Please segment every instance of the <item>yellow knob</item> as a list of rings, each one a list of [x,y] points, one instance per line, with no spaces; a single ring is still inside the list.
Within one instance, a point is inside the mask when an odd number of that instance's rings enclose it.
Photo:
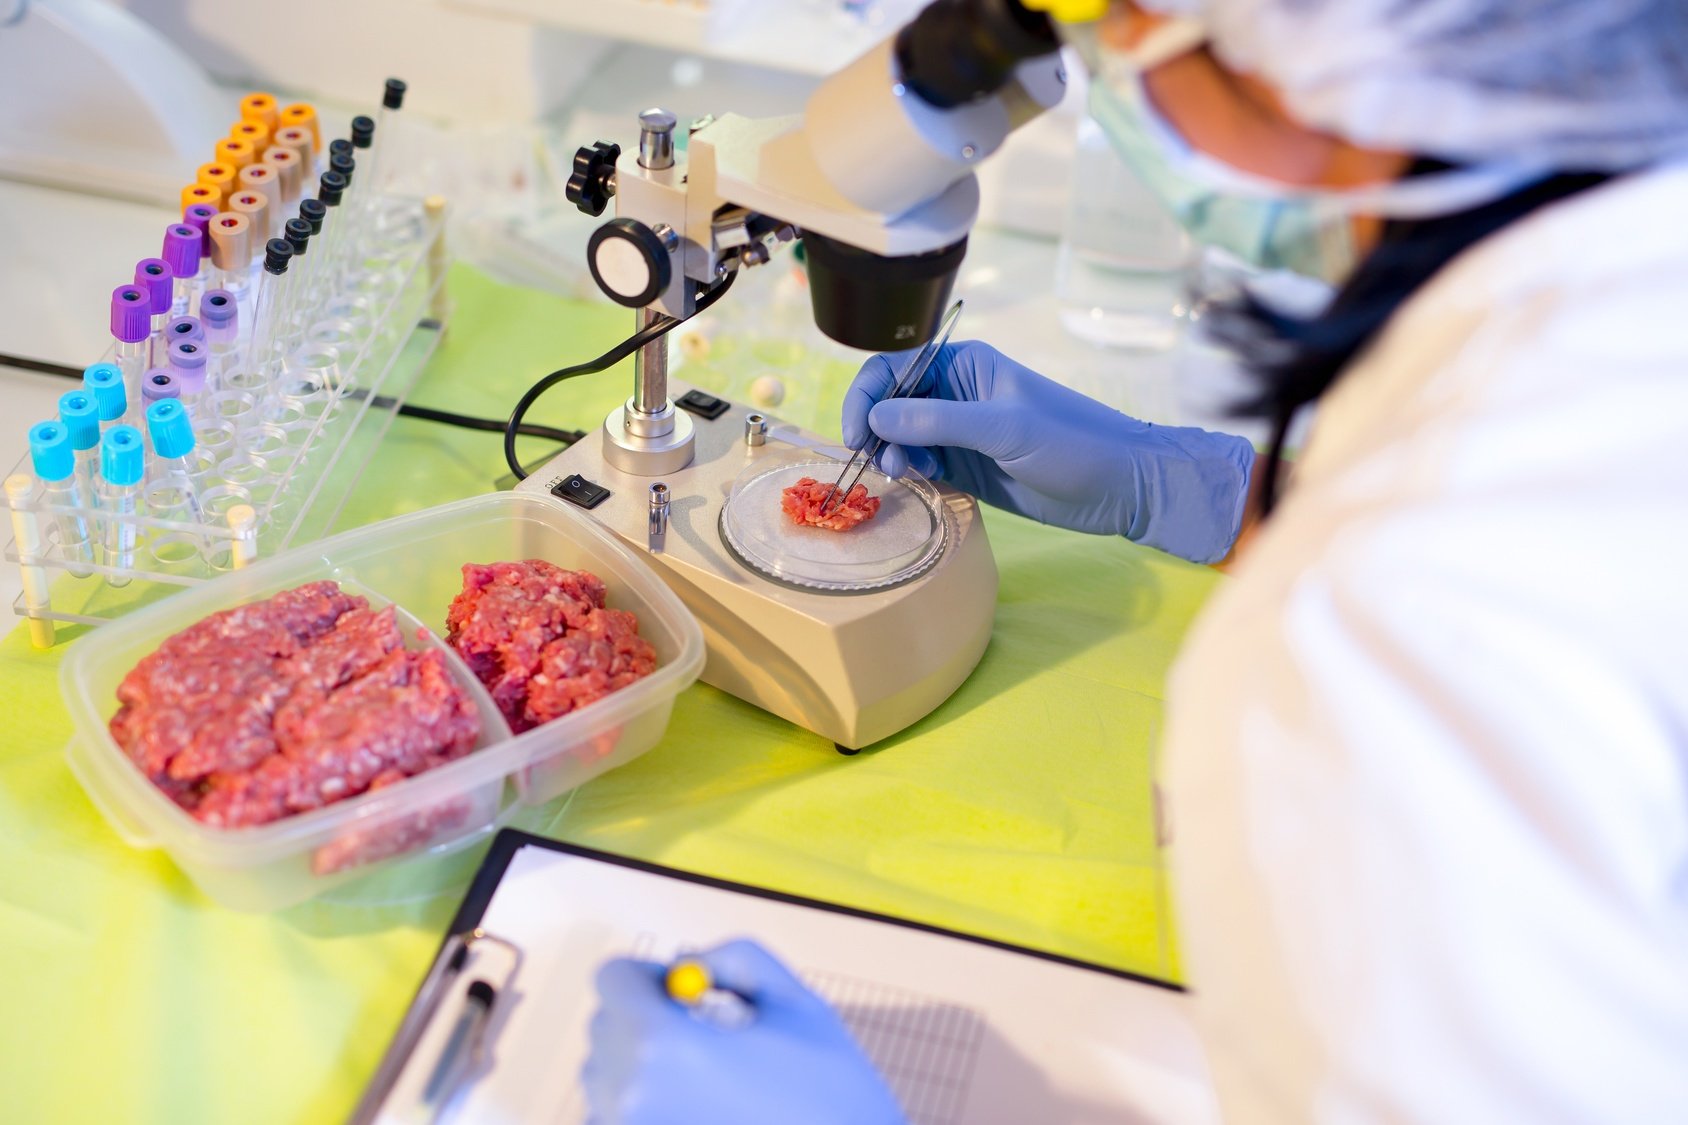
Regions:
[[[1054,20],[1069,23],[1088,22],[1098,20],[1107,12],[1108,0],[1022,0],[1026,9],[1046,11]]]
[[[666,976],[666,987],[670,996],[679,1003],[691,1006],[698,1004],[713,986],[711,974],[705,966],[696,961],[682,960],[671,966]]]

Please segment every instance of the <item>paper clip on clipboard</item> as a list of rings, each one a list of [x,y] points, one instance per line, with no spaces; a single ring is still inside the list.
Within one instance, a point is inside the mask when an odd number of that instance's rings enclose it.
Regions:
[[[351,1118],[348,1125],[386,1125],[435,1121],[480,1062],[482,1045],[489,1039],[489,1023],[498,1016],[498,1004],[508,1001],[511,986],[521,962],[521,951],[512,943],[478,929],[452,935],[443,946]]]

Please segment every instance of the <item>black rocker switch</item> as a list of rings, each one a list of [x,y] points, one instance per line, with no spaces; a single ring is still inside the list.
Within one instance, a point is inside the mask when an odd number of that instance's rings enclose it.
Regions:
[[[729,409],[730,403],[700,390],[692,389],[675,401],[675,405],[708,420],[713,420],[719,417]]]
[[[560,482],[552,488],[553,494],[585,509],[592,509],[610,496],[610,491],[602,486],[588,480],[578,474],[573,474]]]

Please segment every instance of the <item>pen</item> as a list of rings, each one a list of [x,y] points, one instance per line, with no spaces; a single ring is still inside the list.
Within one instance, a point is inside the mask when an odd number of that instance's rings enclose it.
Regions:
[[[487,981],[478,979],[470,984],[466,992],[462,1011],[451,1031],[423,1091],[421,1105],[428,1119],[435,1120],[457,1089],[465,1076],[478,1062],[482,1054],[487,1028],[496,999],[496,990]]]
[[[671,966],[665,976],[665,988],[670,997],[690,1010],[697,1018],[726,1029],[738,1029],[755,1021],[755,1009],[751,1000],[740,993],[717,985],[709,968],[696,959],[679,959]]]

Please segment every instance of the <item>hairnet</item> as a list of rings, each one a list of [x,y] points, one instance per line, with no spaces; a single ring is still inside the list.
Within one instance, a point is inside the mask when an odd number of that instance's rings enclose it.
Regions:
[[[1360,144],[1467,162],[1507,160],[1561,170],[1625,170],[1688,152],[1688,0],[1142,0],[1144,7],[1196,17],[1208,27],[1217,56],[1236,70],[1256,74],[1275,85],[1296,118]]]

